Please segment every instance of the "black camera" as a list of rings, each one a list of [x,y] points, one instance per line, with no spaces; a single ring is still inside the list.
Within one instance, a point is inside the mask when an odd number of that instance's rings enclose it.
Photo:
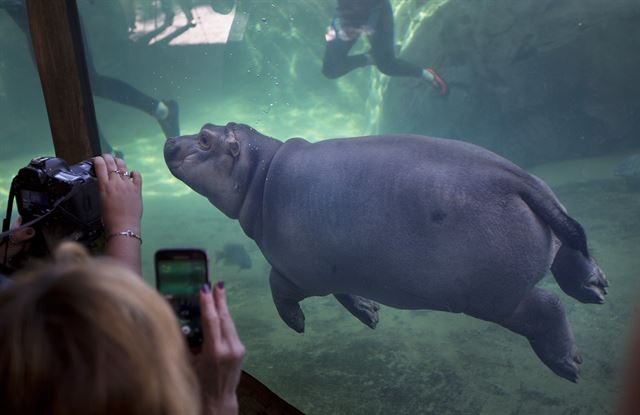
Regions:
[[[20,169],[12,181],[7,214],[3,228],[7,228],[14,196],[16,198],[17,208],[23,224],[33,226],[37,224],[39,229],[46,229],[51,226],[75,233],[72,238],[89,245],[103,234],[102,217],[98,184],[94,169],[92,160],[88,160],[69,166],[63,159],[52,157],[39,157],[34,159],[25,167]]]

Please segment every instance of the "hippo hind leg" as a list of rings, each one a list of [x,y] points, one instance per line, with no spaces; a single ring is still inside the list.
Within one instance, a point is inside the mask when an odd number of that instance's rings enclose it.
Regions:
[[[373,329],[375,328],[379,320],[378,311],[380,307],[379,304],[366,298],[354,295],[344,294],[334,294],[335,298],[350,312],[364,324]]]
[[[509,317],[494,321],[506,328],[524,336],[529,340],[530,344],[537,355],[554,373],[573,382],[577,382],[579,370],[577,365],[582,363],[582,359],[577,352],[574,337],[566,318],[563,307],[557,295],[541,288],[533,287],[518,305]]]
[[[292,329],[299,333],[304,332],[304,325],[305,317],[300,307],[299,302],[306,298],[301,292],[297,286],[279,272],[272,268],[270,275],[270,284],[273,300],[277,310],[283,321]]]
[[[596,303],[601,304],[605,301],[604,297],[607,293],[608,282],[604,274],[596,263],[592,257],[586,257],[581,252],[562,245],[558,251],[551,266],[551,270],[556,280],[563,291],[567,294],[584,303]]]

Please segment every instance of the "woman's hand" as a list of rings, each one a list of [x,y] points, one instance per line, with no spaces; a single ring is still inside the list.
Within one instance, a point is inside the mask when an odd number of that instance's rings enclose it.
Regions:
[[[141,193],[142,179],[139,172],[129,172],[124,161],[116,158],[109,154],[104,154],[93,159],[97,179],[99,184],[103,223],[108,240],[105,249],[105,253],[119,259],[137,273],[141,274],[140,246],[141,241],[133,237],[119,234],[120,232],[131,231],[137,235],[141,235],[141,219],[143,210]]]
[[[228,310],[223,282],[219,282],[214,288],[212,293],[208,284],[204,286],[200,293],[201,316],[204,339],[200,353],[194,357],[195,368],[200,382],[203,400],[203,414],[238,414],[238,407],[236,389],[240,380],[242,361],[245,353],[245,349],[238,336],[235,325]]]
[[[142,180],[139,172],[131,172],[128,178],[124,173],[128,171],[125,162],[120,159],[115,159],[109,153],[93,158],[97,178],[99,184],[102,207],[103,223],[107,233],[119,232],[126,229],[130,229],[134,232],[139,233],[143,208],[141,194]]]
[[[9,235],[5,243],[0,245],[0,261],[3,261],[3,265],[4,265],[11,269],[11,263],[13,258],[27,249],[28,247],[29,240],[35,236],[35,230],[31,227],[19,228],[22,224],[22,219],[19,215],[10,228],[13,232]],[[7,263],[4,263],[5,259]]]

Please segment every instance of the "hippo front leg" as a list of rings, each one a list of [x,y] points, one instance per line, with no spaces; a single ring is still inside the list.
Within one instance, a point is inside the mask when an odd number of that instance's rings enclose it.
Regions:
[[[275,269],[272,268],[270,274],[270,283],[273,300],[280,316],[285,323],[294,330],[299,333],[304,332],[304,323],[305,317],[298,303],[306,297],[302,294],[297,286]]]
[[[374,330],[379,320],[378,311],[380,307],[379,304],[366,298],[355,295],[343,294],[334,294],[335,298],[349,311],[357,318],[366,325]]]

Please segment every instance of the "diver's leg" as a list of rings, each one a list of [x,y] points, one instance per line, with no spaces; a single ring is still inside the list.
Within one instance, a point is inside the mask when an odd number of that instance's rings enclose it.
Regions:
[[[556,280],[563,291],[567,294],[584,303],[596,303],[601,304],[605,301],[604,297],[607,293],[608,282],[604,274],[592,257],[586,258],[583,253],[568,247],[563,244],[557,252],[552,265],[551,270]]]
[[[110,77],[102,75],[94,71],[92,74],[90,71],[90,79],[94,95],[125,105],[136,108],[154,117],[160,101],[156,99],[146,95],[126,82]]]
[[[274,303],[279,314],[283,321],[292,329],[299,333],[304,332],[304,322],[305,318],[299,304],[305,297],[295,285],[278,271],[272,268],[270,275],[270,284]]]
[[[12,20],[18,25],[25,35],[29,38],[29,42],[31,42],[30,37],[28,18],[26,9],[23,4],[17,4],[15,5],[8,5],[0,7],[0,9],[4,9]]]
[[[91,84],[93,94],[100,97],[125,105],[133,107],[143,111],[150,115],[155,116],[155,112],[160,101],[156,99],[146,95],[126,82],[110,77],[98,73],[95,67],[92,55],[91,50],[85,36],[83,35],[85,47],[85,58],[88,74]]]
[[[350,312],[364,324],[373,329],[375,328],[379,320],[378,311],[380,307],[379,304],[366,298],[354,295],[344,294],[334,294],[335,298]]]
[[[167,138],[174,137],[179,135],[179,115],[178,104],[174,101],[162,101],[149,96],[126,82],[107,76],[100,74],[96,69],[93,61],[91,49],[83,33],[85,49],[85,59],[89,78],[93,95],[124,105],[138,109],[150,115],[156,119]]]
[[[32,46],[27,13],[26,8],[22,5],[18,5],[14,6],[7,6],[5,9],[10,17],[21,29],[29,42],[29,50],[35,65],[35,57]],[[109,142],[106,139],[98,127],[99,141],[100,139],[101,151],[104,153],[111,153],[113,149]],[[93,64],[90,59],[90,55],[87,54],[87,59],[86,57],[88,71],[90,75],[94,71]]]
[[[394,49],[394,19],[392,10],[389,1],[384,1],[379,10],[373,13],[379,13],[374,18],[374,22],[371,28],[373,32],[369,35],[369,39],[371,46],[371,55],[376,65],[381,72],[390,76],[423,77],[423,69],[416,65],[396,57]]]

